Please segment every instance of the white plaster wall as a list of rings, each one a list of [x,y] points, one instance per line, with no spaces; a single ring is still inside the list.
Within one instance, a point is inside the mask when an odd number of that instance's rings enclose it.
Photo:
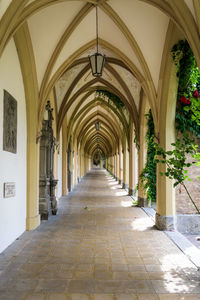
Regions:
[[[62,196],[62,129],[60,132],[60,145],[59,149],[60,147],[58,158],[58,198]]]
[[[1,209],[0,226],[0,253],[19,236],[25,231],[26,217],[26,142],[27,138],[26,133],[26,114],[25,99],[23,83],[20,67],[15,45],[13,39],[12,39],[7,46],[0,60],[0,205]],[[7,90],[17,101],[17,153],[15,154],[9,152],[3,151],[3,89]],[[3,198],[3,184],[6,182],[16,182],[16,196],[11,198]]]

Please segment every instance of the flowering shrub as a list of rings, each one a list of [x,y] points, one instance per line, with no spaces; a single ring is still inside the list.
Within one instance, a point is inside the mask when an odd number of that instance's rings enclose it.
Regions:
[[[197,66],[195,58],[191,49],[187,41],[180,40],[172,49],[172,56],[175,63],[177,67],[177,76],[179,79],[178,91],[177,96],[176,119],[176,129],[182,133],[189,131],[196,135],[200,135],[200,101],[199,97],[200,85],[200,72]]]

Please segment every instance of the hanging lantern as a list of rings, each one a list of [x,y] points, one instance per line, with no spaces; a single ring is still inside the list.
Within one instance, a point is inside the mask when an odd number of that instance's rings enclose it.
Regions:
[[[102,75],[105,59],[105,56],[104,56],[99,53],[96,53],[94,54],[90,56],[89,55],[91,69],[92,71],[92,75],[95,77],[101,77]]]
[[[98,51],[98,10],[97,10],[98,8],[96,4],[96,44],[97,52],[89,57],[90,63],[92,74],[95,77],[101,77],[102,75],[105,59],[105,55],[100,54]]]

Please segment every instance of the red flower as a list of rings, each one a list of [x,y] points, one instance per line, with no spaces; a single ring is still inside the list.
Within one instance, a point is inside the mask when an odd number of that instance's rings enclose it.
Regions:
[[[180,102],[185,103],[187,100],[185,96],[184,96],[180,98]]]
[[[184,104],[190,104],[190,98],[188,98],[187,100],[186,98],[186,103]]]
[[[196,98],[199,98],[199,95],[198,90],[196,90],[193,92],[193,96]]]
[[[190,104],[190,98],[187,98],[184,96],[180,98],[180,102],[184,103],[185,104]]]

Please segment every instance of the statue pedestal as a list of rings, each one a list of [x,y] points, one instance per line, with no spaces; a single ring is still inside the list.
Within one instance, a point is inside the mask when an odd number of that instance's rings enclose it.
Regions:
[[[57,198],[55,194],[55,189],[58,182],[59,181],[55,179],[51,179],[50,182],[50,196],[51,210],[53,215],[56,215],[58,209],[57,208]]]
[[[55,190],[58,180],[54,180],[54,156],[56,144],[56,140],[54,136],[52,124],[53,118],[52,111],[54,110],[51,108],[50,101],[47,101],[46,109],[48,112],[48,120],[43,120],[40,141],[40,170],[39,193],[39,211],[42,220],[47,220],[50,213],[54,215],[57,213],[57,200],[55,194]]]
[[[41,216],[41,220],[48,220],[48,218],[50,210],[50,201],[49,190],[50,182],[48,178],[46,179],[40,179],[39,188],[39,212]]]

